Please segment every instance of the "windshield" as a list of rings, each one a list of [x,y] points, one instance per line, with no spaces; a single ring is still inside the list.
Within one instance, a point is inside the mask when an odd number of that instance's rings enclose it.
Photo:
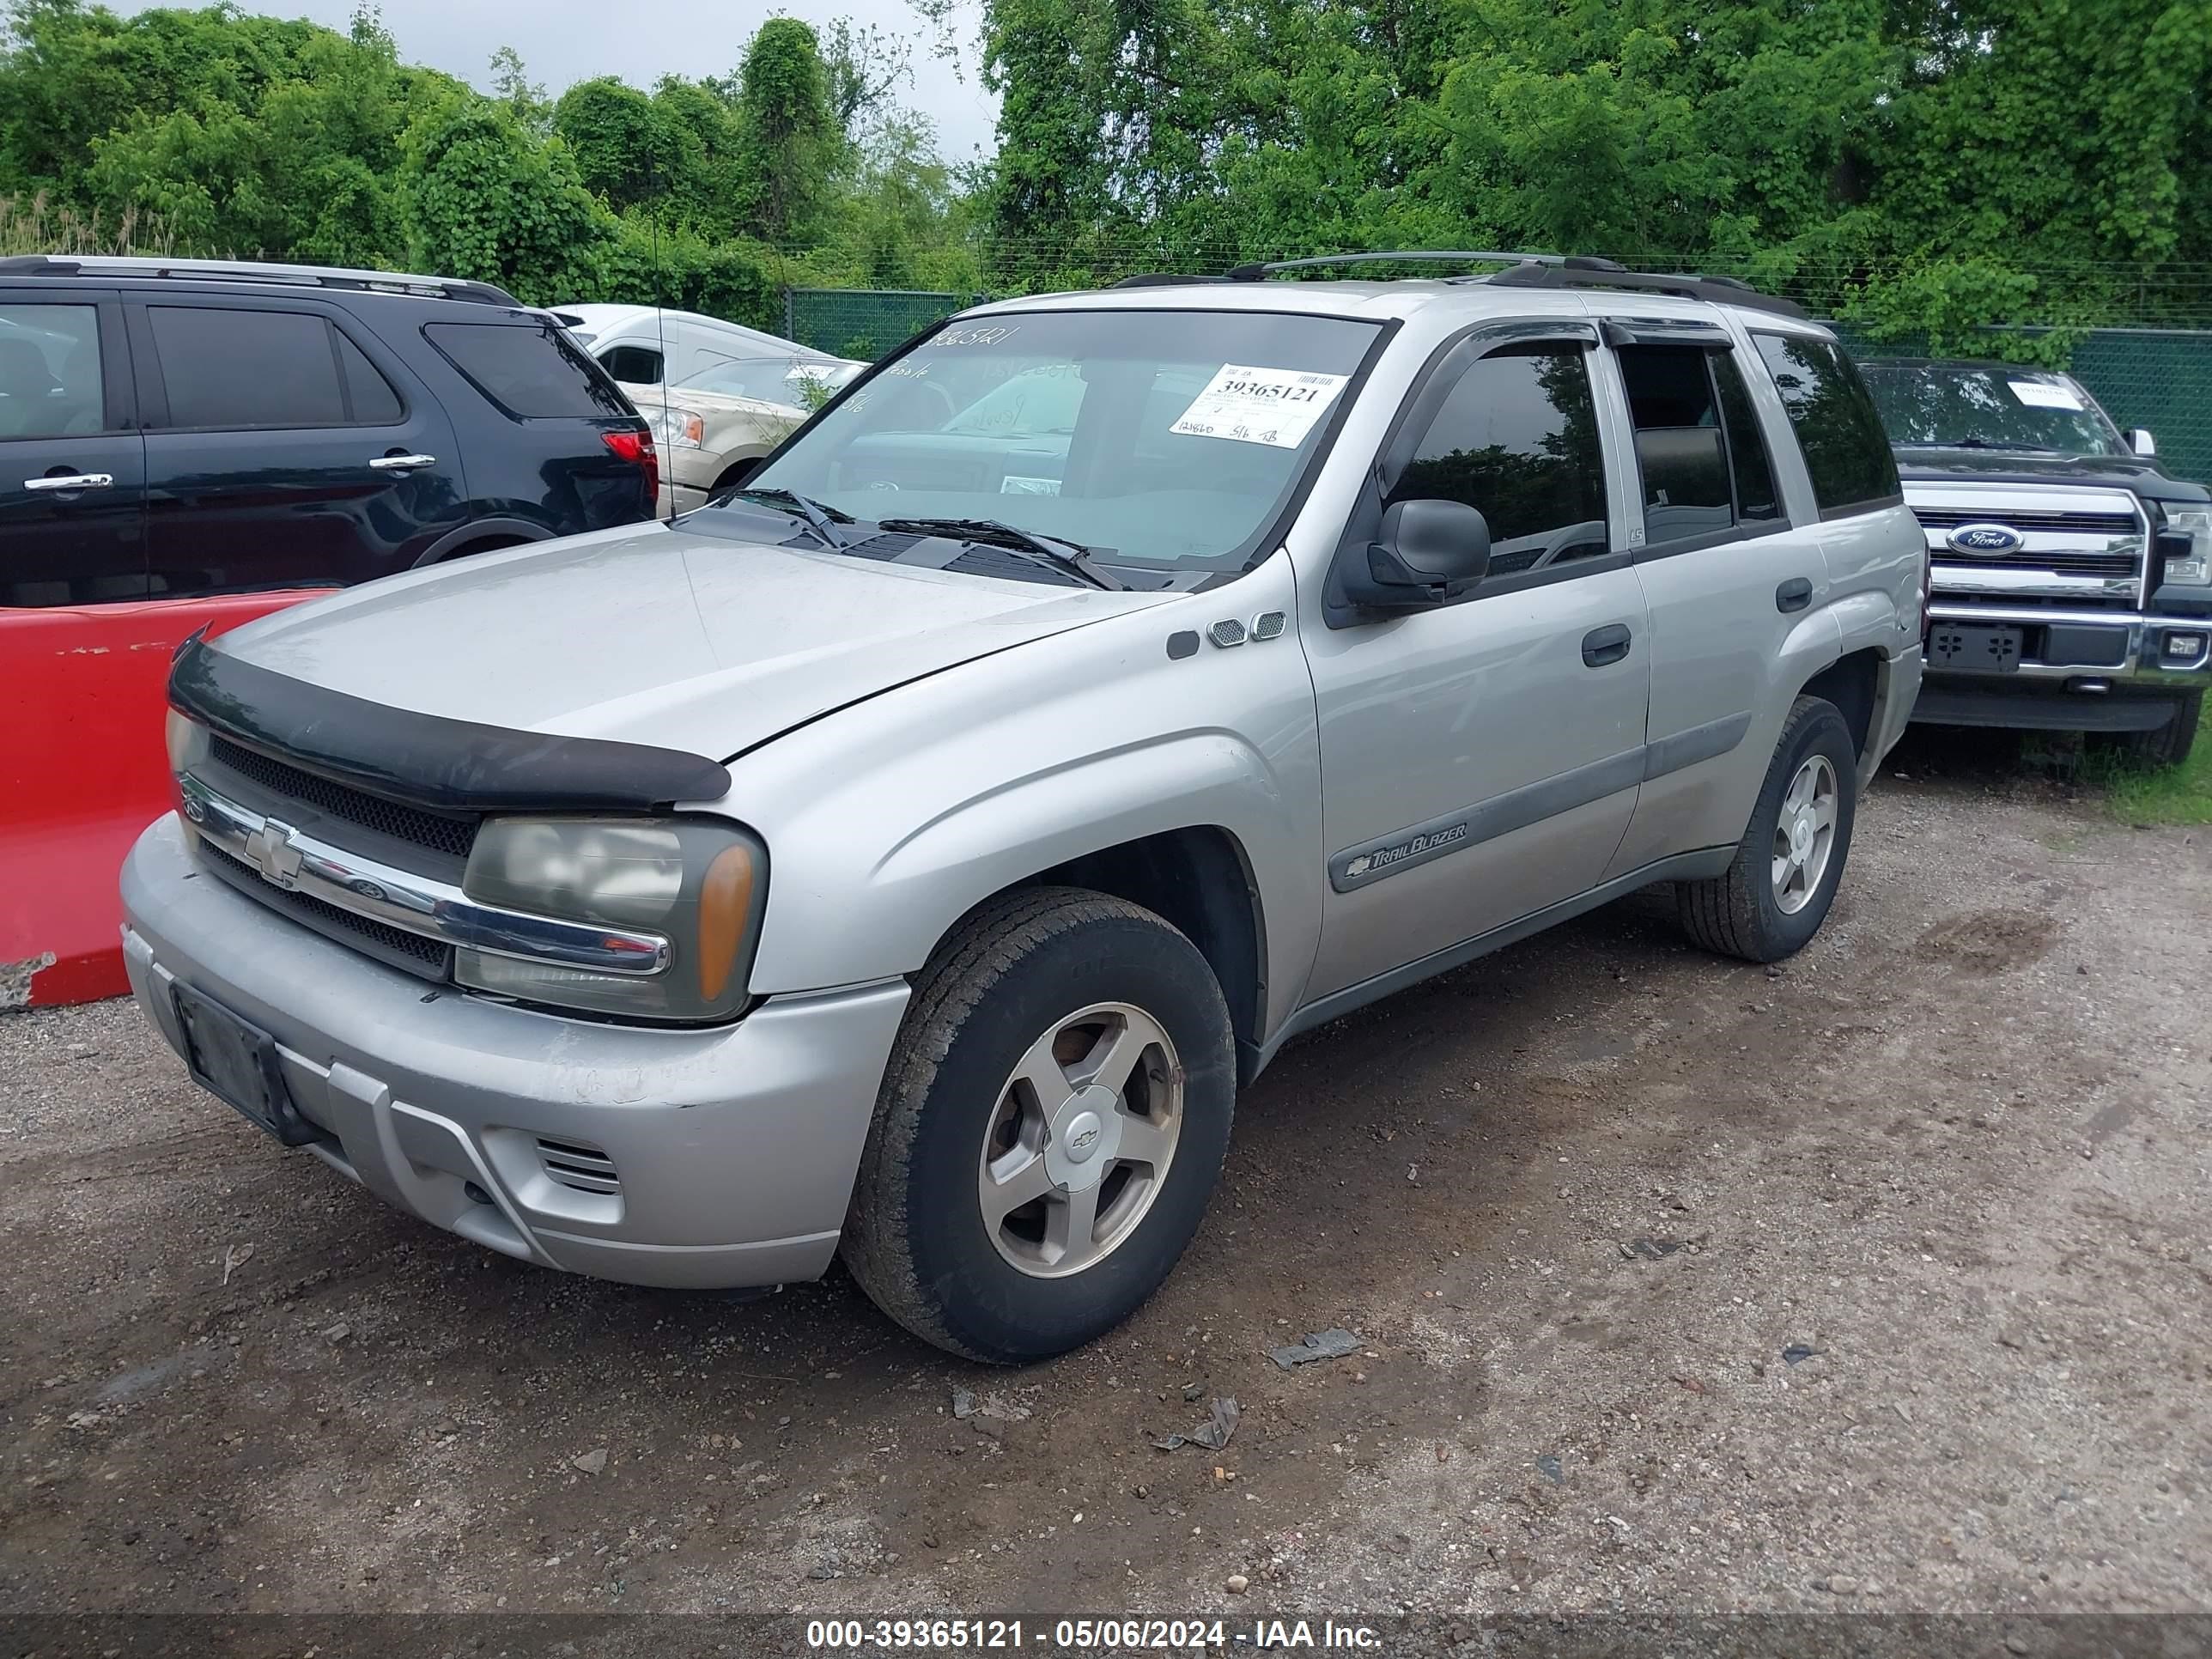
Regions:
[[[1155,568],[1237,569],[1249,559],[1319,447],[1346,386],[1379,332],[1373,324],[1292,314],[1125,310],[1002,314],[952,325],[890,364],[793,441],[753,482],[759,488],[793,490],[857,519],[994,520],[1089,547],[1103,560]]]
[[[1904,365],[1869,362],[1860,365],[1893,445],[1981,447],[2083,454],[2128,453],[2118,432],[2075,383],[2063,374],[2002,365]]]
[[[802,410],[809,408],[808,387],[828,388],[839,365],[789,356],[778,356],[720,361],[677,383],[672,391],[694,390],[751,398]]]

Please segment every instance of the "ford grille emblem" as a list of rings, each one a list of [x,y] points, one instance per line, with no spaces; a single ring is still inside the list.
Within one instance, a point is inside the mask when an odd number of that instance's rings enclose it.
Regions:
[[[1958,526],[1949,532],[1947,544],[1952,550],[1972,556],[1984,557],[2003,556],[2018,551],[2024,546],[2024,538],[2020,532],[2007,526],[1993,523],[1972,523]]]

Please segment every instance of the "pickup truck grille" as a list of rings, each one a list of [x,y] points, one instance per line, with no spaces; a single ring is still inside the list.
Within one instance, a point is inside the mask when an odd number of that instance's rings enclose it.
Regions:
[[[2134,612],[2143,605],[2148,526],[2134,497],[2124,490],[2046,485],[1907,481],[1904,492],[1925,534],[1933,570],[1933,599],[1938,605],[1997,611],[2072,611]],[[1999,525],[2018,532],[2023,544],[2017,550],[1990,557],[1952,548],[1951,532],[1969,523]]]

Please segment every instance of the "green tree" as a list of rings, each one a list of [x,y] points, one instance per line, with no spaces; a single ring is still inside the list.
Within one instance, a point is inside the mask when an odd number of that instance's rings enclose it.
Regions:
[[[502,283],[529,302],[550,305],[583,293],[619,228],[609,212],[584,186],[565,146],[557,140],[537,144],[503,106],[479,100],[421,120],[406,136],[401,179],[411,260],[419,269]]]
[[[827,80],[817,38],[811,27],[794,18],[769,18],[751,39],[739,71],[736,118],[735,156],[746,228],[752,235],[778,246],[804,243],[817,236],[823,222],[842,137],[829,106]]]
[[[672,115],[671,106],[613,77],[600,77],[576,83],[562,94],[553,109],[553,128],[568,146],[583,184],[620,211],[669,196],[689,197],[705,166],[704,147],[699,137]]]
[[[552,131],[552,106],[543,84],[531,82],[521,54],[512,46],[502,46],[491,54],[489,64],[492,95],[506,106],[523,130],[542,138]]]

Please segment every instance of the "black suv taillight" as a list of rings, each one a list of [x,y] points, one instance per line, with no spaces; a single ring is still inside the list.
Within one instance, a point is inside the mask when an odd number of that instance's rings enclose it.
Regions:
[[[657,452],[649,432],[639,431],[605,432],[602,435],[605,447],[619,459],[640,466],[643,472],[649,511],[657,506],[659,472]]]

